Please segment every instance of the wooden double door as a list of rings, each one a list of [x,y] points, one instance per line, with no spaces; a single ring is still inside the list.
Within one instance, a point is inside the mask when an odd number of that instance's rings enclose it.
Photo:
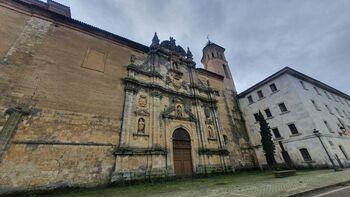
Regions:
[[[193,175],[192,161],[191,152],[191,142],[188,135],[187,131],[183,130],[184,129],[179,129],[174,132],[173,137],[173,156],[175,175],[178,177],[188,177]],[[176,133],[176,132],[180,132],[181,133]]]

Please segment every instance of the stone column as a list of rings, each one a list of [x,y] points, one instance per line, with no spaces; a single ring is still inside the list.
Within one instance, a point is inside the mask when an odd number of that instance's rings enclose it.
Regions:
[[[135,100],[135,93],[137,93],[137,88],[131,84],[126,84],[125,91],[124,109],[123,112],[123,119],[121,131],[120,142],[119,146],[122,147],[127,147],[129,143],[131,135],[132,135],[131,126],[131,125],[135,123],[132,122],[134,115],[133,117],[133,112]]]

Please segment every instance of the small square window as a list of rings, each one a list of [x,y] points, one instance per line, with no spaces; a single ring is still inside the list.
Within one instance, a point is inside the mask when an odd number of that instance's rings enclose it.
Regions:
[[[331,141],[329,141],[329,144],[332,146],[334,146],[334,143]]]
[[[321,110],[318,106],[314,100],[311,100],[311,101],[313,105],[316,110],[321,111]]]
[[[329,94],[325,91],[324,92],[327,97],[327,98],[331,100],[331,98]]]
[[[286,105],[284,103],[280,103],[279,105],[278,103],[279,109],[280,107],[281,112],[287,112],[288,111]]]
[[[296,134],[298,134],[299,133],[295,125],[296,124],[289,124],[288,126],[290,130],[293,135]]]
[[[257,93],[259,98],[260,98],[260,99],[264,97],[263,93],[260,89]]]
[[[339,102],[335,95],[333,94],[331,94],[333,98],[336,102]]]
[[[340,116],[340,117],[344,117],[341,113],[339,109],[337,108],[335,108],[337,112]]]
[[[324,121],[324,123],[326,126],[329,132],[333,133],[333,131],[331,127],[330,126],[327,121]]]
[[[303,81],[299,81],[302,87],[306,90],[308,90],[305,85]]]
[[[270,85],[270,88],[272,92],[276,92],[278,90],[275,84],[274,83]]]
[[[253,103],[254,102],[252,96],[248,96],[248,98],[247,96],[249,104]]]
[[[328,105],[325,104],[325,106],[329,112],[329,113],[333,115],[333,113],[331,109],[330,109]]]
[[[277,138],[282,138],[278,129],[279,128],[273,128],[272,131],[276,139]]]
[[[306,161],[312,161],[312,159],[307,149],[306,148],[302,148],[301,150],[300,148],[300,152],[305,162]]]
[[[260,114],[256,113],[255,112],[254,117],[257,123],[259,120],[259,115]]]
[[[266,115],[269,119],[270,116],[271,118],[272,116],[271,112],[269,108],[268,108],[264,110]]]
[[[318,87],[313,87],[315,91],[318,95],[321,95],[318,89],[316,88]]]

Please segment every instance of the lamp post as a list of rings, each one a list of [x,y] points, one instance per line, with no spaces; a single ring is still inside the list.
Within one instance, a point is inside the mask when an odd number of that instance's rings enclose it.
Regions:
[[[314,129],[313,132],[320,141],[320,142],[322,145],[322,146],[324,149],[333,167],[334,171],[336,171],[336,167],[330,155],[321,139],[321,135],[318,130]]]

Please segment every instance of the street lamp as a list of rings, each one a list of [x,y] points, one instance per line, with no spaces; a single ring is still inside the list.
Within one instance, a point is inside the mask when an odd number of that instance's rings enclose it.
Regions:
[[[318,130],[314,129],[313,132],[320,141],[322,145],[322,146],[324,149],[333,167],[334,171],[336,171],[336,167],[332,159],[331,158],[331,157],[324,144],[321,139],[321,135]]]

